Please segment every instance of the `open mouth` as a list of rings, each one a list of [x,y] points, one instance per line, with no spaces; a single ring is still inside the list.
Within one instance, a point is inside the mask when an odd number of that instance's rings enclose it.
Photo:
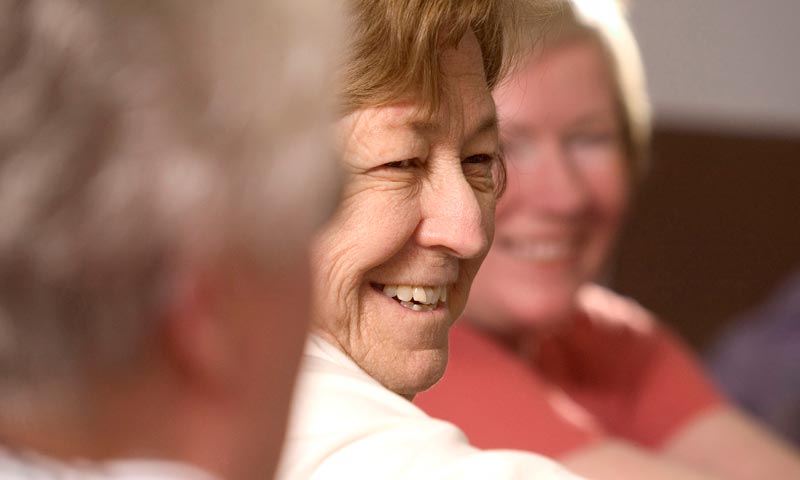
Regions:
[[[395,300],[402,306],[417,312],[431,311],[446,303],[447,299],[447,285],[435,286],[405,285],[390,285],[372,284],[375,289],[383,293],[386,296]]]
[[[579,247],[575,241],[538,240],[520,240],[509,237],[501,237],[496,240],[496,245],[508,254],[520,259],[544,263],[564,261],[571,259],[576,255]]]

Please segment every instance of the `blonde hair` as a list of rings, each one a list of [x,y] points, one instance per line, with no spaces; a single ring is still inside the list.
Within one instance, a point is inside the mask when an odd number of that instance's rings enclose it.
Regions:
[[[609,65],[618,104],[624,144],[631,180],[635,183],[648,169],[652,120],[651,109],[647,90],[644,68],[639,49],[632,31],[626,17],[626,5],[616,0],[565,0],[558,15],[552,17],[551,24],[547,27],[543,41],[537,46],[544,50],[565,42],[577,40],[586,40],[594,42],[601,48]]]

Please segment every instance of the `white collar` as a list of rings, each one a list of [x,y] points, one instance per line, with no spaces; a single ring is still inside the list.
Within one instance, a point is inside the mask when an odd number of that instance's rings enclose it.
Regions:
[[[356,363],[346,354],[330,342],[326,340],[321,336],[316,334],[311,333],[307,337],[304,353],[305,355],[317,358],[321,358],[349,368],[355,367],[360,369]]]
[[[308,335],[303,355],[304,370],[310,369],[319,372],[334,373],[338,375],[344,375],[362,380],[385,389],[383,385],[364,370],[347,354],[321,336],[312,333]]]

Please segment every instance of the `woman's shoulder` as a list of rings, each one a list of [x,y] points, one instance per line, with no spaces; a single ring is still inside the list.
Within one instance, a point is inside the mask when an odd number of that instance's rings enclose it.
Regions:
[[[318,337],[312,337],[307,345],[289,427],[285,454],[278,478],[285,480],[311,478],[391,478],[528,478],[527,473],[540,472],[542,479],[574,479],[560,467],[543,457],[516,452],[482,451],[470,446],[462,430],[447,422],[431,418],[410,402],[380,385],[333,345]]]

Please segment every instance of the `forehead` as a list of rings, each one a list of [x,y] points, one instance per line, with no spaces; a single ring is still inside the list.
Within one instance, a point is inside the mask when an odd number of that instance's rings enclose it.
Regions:
[[[553,47],[540,56],[534,58],[518,73],[502,84],[495,93],[499,115],[506,120],[526,118],[532,120],[539,116],[549,119],[567,121],[577,116],[593,113],[612,114],[615,110],[615,95],[611,72],[602,48],[594,42],[585,40],[566,43]]]

